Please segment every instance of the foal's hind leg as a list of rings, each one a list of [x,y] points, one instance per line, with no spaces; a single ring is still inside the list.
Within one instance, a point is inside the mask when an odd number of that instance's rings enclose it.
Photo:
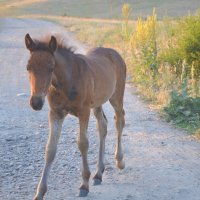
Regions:
[[[123,98],[117,98],[116,99],[117,95],[114,95],[110,100],[111,105],[112,105],[115,111],[115,119],[117,134],[117,138],[116,149],[115,153],[116,165],[119,169],[123,169],[125,166],[125,164],[123,160],[123,154],[121,141],[122,133],[123,129],[125,125],[125,121],[124,117],[125,113],[123,107]]]
[[[34,200],[42,200],[45,193],[46,193],[47,189],[47,180],[49,173],[51,165],[54,159],[56,153],[58,140],[61,132],[62,125],[64,118],[61,118],[54,113],[50,111],[49,116],[49,121],[50,131],[48,141],[46,146],[45,159],[45,166],[39,183],[37,188],[37,192],[35,197]]]
[[[99,133],[99,152],[97,166],[97,171],[93,179],[94,179],[93,185],[97,185],[101,184],[102,180],[102,175],[105,167],[104,164],[105,145],[105,140],[107,133],[107,120],[105,115],[102,109],[102,107],[97,107],[99,108],[94,108],[94,114],[97,120],[97,126]]]

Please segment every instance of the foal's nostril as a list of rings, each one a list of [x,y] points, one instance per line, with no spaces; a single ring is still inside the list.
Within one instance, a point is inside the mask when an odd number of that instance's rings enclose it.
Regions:
[[[36,110],[41,110],[43,105],[43,102],[42,97],[36,97],[32,96],[30,100],[30,104],[33,109]]]

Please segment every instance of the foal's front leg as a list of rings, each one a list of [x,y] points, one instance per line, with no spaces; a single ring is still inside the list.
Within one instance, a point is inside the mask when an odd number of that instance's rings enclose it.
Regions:
[[[81,153],[82,159],[82,183],[80,187],[79,197],[86,197],[89,191],[89,184],[90,172],[87,159],[87,156],[89,144],[87,136],[88,121],[89,121],[90,110],[89,108],[81,111],[81,113],[79,113],[79,120],[80,130],[79,132],[77,141],[78,147]]]
[[[45,193],[46,193],[47,189],[47,179],[49,174],[50,168],[56,154],[57,146],[62,127],[62,125],[64,118],[59,117],[57,114],[51,111],[50,110],[49,117],[49,125],[50,129],[48,141],[46,146],[45,157],[45,164],[42,175],[37,188],[37,192],[35,197],[34,200],[42,200]]]
[[[102,180],[102,176],[104,171],[105,166],[104,163],[105,145],[105,141],[107,133],[107,120],[102,108],[102,105],[101,107],[95,108],[94,109],[94,114],[97,120],[97,126],[99,133],[99,141],[100,139],[99,146],[99,152],[97,166],[97,171],[93,179],[93,185],[97,185],[101,184]]]

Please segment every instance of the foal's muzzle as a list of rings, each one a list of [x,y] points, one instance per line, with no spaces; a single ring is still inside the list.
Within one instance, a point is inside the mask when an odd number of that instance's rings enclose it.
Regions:
[[[33,109],[37,111],[41,110],[44,104],[44,101],[42,97],[36,97],[38,96],[34,97],[36,96],[31,96],[30,100],[30,104]]]

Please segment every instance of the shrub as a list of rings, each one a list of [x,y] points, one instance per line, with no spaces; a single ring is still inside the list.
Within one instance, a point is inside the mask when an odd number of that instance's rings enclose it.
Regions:
[[[180,21],[179,28],[178,41],[177,39],[178,46],[178,50],[179,50],[182,57],[182,58],[186,59],[187,64],[189,65],[189,69],[191,72],[192,65],[194,68],[194,76],[197,78],[199,78],[200,74],[200,11],[194,16],[188,16],[183,20]]]
[[[192,96],[190,95],[193,94],[193,87],[189,87],[188,81],[187,70],[187,65],[185,61],[184,60],[182,68],[181,81],[181,85],[180,92],[178,92],[174,90],[171,92],[169,104],[164,108],[164,110],[168,116],[167,117],[168,121],[173,121],[177,124],[192,131],[193,132],[199,129],[200,127],[200,97]]]
[[[193,98],[186,95],[180,94],[178,92],[174,91],[171,94],[171,100],[168,106],[164,108],[164,110],[167,114],[168,115],[167,117],[168,121],[173,121],[184,128],[188,127],[191,131],[198,130],[199,127],[200,129],[200,97],[196,98]]]
[[[169,35],[169,37],[166,42],[167,43],[161,50],[161,52],[159,56],[159,61],[162,63],[166,62],[176,69],[176,72],[178,76],[180,76],[182,67],[182,61],[185,60],[187,65],[188,65],[188,75],[191,75],[191,69],[193,72],[192,71],[194,79],[199,79],[200,75],[200,10],[196,15],[192,16],[190,15],[180,20],[179,20],[177,24],[174,23],[174,27],[171,35]]]

